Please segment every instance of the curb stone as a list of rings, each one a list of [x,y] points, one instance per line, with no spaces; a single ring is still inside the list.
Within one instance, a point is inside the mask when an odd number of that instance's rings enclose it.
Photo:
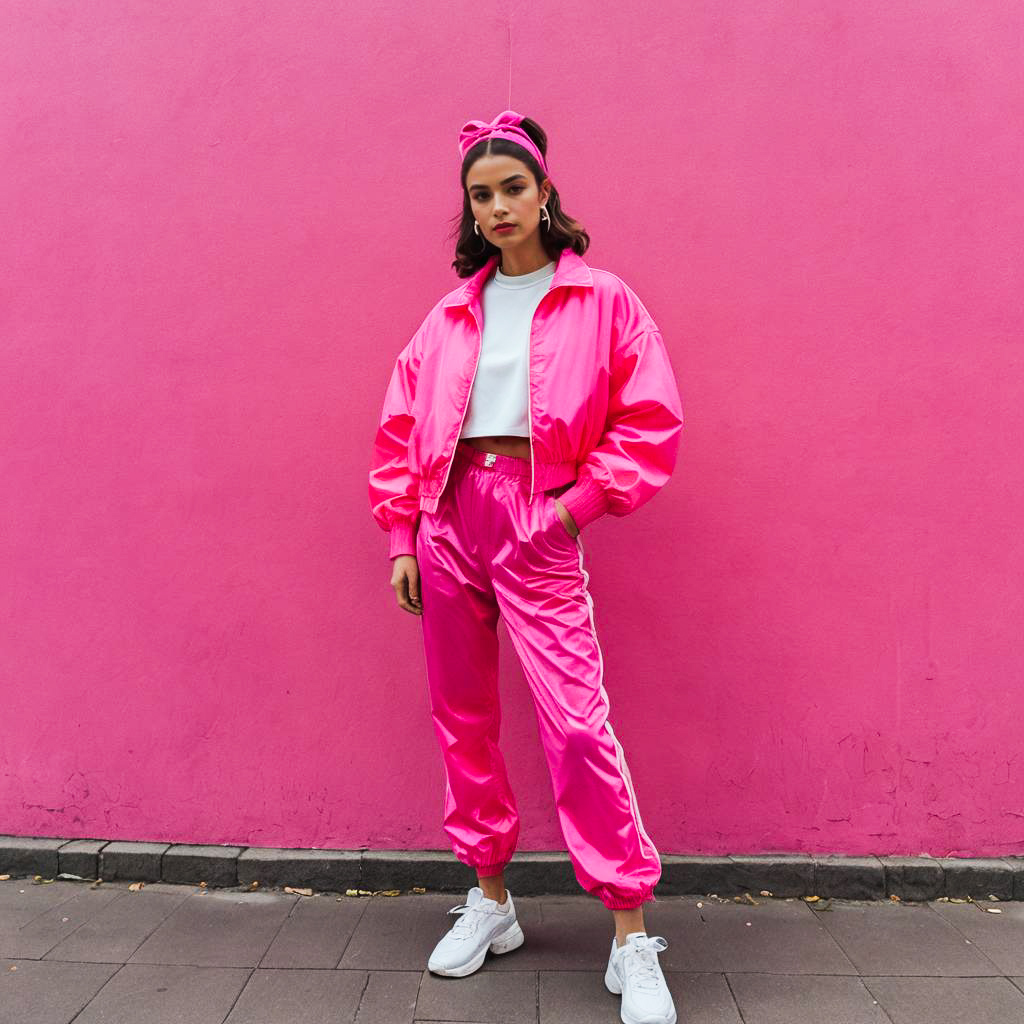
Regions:
[[[349,889],[372,891],[421,887],[434,892],[465,892],[470,870],[446,850],[319,850],[94,839],[0,835],[0,873],[16,878],[40,876],[49,879],[64,875],[85,880],[123,880],[197,884],[204,881],[210,888],[295,886],[342,894]],[[766,891],[775,897],[809,897],[872,900],[924,901],[944,897],[1024,901],[1024,857],[966,858],[771,853],[756,855],[707,856],[664,855],[656,896],[707,895],[732,896]],[[565,852],[518,852],[505,872],[507,886],[518,895],[578,895],[583,892]]]

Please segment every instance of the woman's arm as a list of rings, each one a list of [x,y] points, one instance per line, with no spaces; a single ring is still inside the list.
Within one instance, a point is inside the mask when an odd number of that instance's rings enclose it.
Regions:
[[[682,403],[668,352],[658,328],[648,321],[631,338],[616,347],[611,359],[608,410],[605,429],[599,442],[580,466],[576,483],[559,498],[580,530],[604,514],[625,516],[645,503],[666,483],[675,468],[683,421]]]
[[[387,387],[373,445],[369,477],[369,495],[373,517],[380,527],[389,533],[389,559],[404,554],[415,554],[415,535],[419,514],[418,498],[419,481],[409,469],[408,448],[414,421],[412,410],[421,358],[422,327],[413,337],[398,356]]]

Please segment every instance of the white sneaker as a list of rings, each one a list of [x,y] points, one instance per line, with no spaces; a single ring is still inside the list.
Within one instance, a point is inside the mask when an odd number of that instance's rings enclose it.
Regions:
[[[438,943],[429,957],[428,970],[436,974],[454,977],[461,977],[471,974],[481,967],[489,949],[496,954],[508,952],[523,945],[524,935],[518,922],[511,894],[506,890],[506,903],[499,906],[496,900],[485,897],[481,888],[475,885],[469,891],[467,902],[451,909],[447,913],[461,915],[460,919]]]
[[[677,1018],[674,1004],[656,955],[668,947],[667,941],[661,936],[648,937],[646,932],[634,932],[629,934],[625,945],[619,948],[616,939],[612,938],[612,948],[605,977],[606,988],[613,993],[622,995],[620,1015],[623,1024],[676,1024]]]

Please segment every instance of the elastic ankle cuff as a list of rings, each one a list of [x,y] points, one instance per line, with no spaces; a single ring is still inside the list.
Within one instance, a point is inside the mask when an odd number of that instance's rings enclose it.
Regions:
[[[490,877],[502,874],[507,866],[507,862],[503,862],[489,865],[479,865],[474,868],[478,876],[485,877]]]

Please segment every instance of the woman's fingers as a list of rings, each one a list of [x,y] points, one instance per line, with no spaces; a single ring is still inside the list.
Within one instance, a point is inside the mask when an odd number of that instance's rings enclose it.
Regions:
[[[414,568],[411,567],[407,577],[410,601],[419,608],[420,602],[418,570],[418,565]]]
[[[560,518],[565,526],[571,537],[574,538],[579,535],[579,529],[576,525],[571,515],[558,498],[555,499],[556,509]]]
[[[419,584],[418,565],[414,556],[400,556],[394,560],[394,568],[391,582],[396,594],[398,606],[413,614],[422,614],[421,602],[419,595]]]

